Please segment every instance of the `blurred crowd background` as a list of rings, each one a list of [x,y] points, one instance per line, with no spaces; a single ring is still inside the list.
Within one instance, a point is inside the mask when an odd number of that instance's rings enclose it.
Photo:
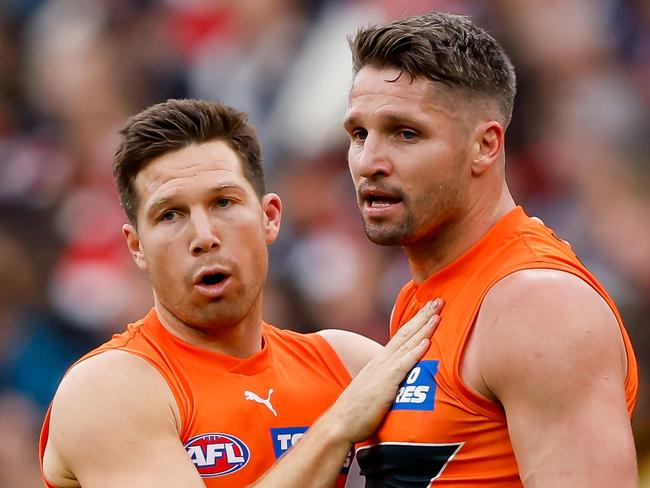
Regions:
[[[507,163],[510,183],[517,201],[566,239],[616,299],[634,343],[640,365],[641,387],[634,426],[645,487],[650,483],[650,67],[650,2],[643,0],[230,0],[0,0],[0,487],[7,488],[40,487],[35,444],[42,417],[64,371],[77,358],[144,314],[153,303],[147,281],[131,261],[119,229],[124,221],[111,175],[112,155],[126,117],[151,104],[173,97],[217,98],[249,113],[262,141],[269,189],[282,195],[285,208],[281,238],[272,247],[265,316],[270,323],[307,332],[326,327],[346,328],[386,341],[389,314],[398,289],[410,276],[401,250],[370,245],[363,232],[346,163],[346,138],[340,125],[351,80],[351,62],[345,37],[361,25],[438,9],[469,15],[503,43],[517,67],[519,89],[513,121],[507,134]]]

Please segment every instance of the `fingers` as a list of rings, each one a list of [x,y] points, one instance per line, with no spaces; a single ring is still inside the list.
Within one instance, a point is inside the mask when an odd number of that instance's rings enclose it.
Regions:
[[[407,350],[401,355],[395,358],[395,368],[403,378],[408,372],[412,370],[415,366],[424,356],[429,348],[431,342],[429,337],[424,337],[413,347]]]
[[[445,303],[442,299],[438,298],[429,302],[422,307],[415,316],[401,327],[395,335],[388,343],[385,348],[386,353],[391,353],[398,349],[415,335],[421,332],[422,328],[427,325],[428,321],[439,313]]]
[[[529,218],[535,222],[545,226],[545,223],[539,218],[534,216]],[[562,239],[561,239],[557,236],[555,236],[559,239],[566,245],[571,249],[572,248],[570,242],[566,240]]]
[[[393,360],[395,364],[395,368],[400,374],[404,375],[413,368],[418,361],[422,358],[428,349],[430,344],[430,339],[434,331],[440,320],[439,315],[435,315],[429,319],[426,325],[419,330],[393,354]]]
[[[408,373],[425,354],[429,347],[431,337],[440,320],[439,313],[443,305],[442,299],[427,303],[409,322],[407,322],[380,353],[369,362],[365,366],[339,398],[328,414],[329,418],[334,418],[338,424],[344,424],[339,430],[347,441],[354,443],[367,438],[377,427],[395,399],[400,384]]]
[[[425,353],[429,345],[429,340],[440,320],[438,313],[444,305],[443,299],[436,299],[426,304],[412,319],[408,321],[376,356],[363,368],[362,372],[368,372],[378,369],[392,375],[401,380],[408,371]],[[361,376],[361,373],[357,377]]]
[[[539,218],[535,216],[531,216],[530,219],[542,225],[545,225],[543,221]]]
[[[419,329],[405,342],[398,348],[397,353],[403,353],[409,351],[415,347],[425,339],[429,339],[432,335],[436,327],[440,320],[440,317],[437,315],[433,315],[426,323],[426,324]]]

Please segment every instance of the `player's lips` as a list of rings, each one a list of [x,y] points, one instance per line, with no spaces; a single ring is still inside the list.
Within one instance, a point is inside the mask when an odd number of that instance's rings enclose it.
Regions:
[[[385,216],[390,212],[394,210],[403,200],[400,193],[396,191],[387,190],[374,187],[366,187],[360,189],[358,193],[363,214],[369,217],[378,217]]]
[[[194,287],[200,293],[209,297],[214,298],[222,295],[230,279],[230,274],[226,269],[219,267],[211,267],[209,268],[203,268],[196,273],[193,280]]]

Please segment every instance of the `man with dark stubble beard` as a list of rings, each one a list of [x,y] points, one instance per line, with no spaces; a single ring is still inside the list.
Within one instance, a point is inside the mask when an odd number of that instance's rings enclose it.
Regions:
[[[515,70],[499,43],[465,17],[439,12],[361,29],[351,40],[354,74],[344,126],[350,137],[349,162],[367,235],[376,244],[402,247],[409,261],[413,279],[402,288],[393,311],[390,333],[395,334],[432,296],[442,297],[447,302],[427,353],[408,376],[379,431],[356,451],[368,487],[585,487],[633,487],[638,485],[634,443],[629,422],[637,396],[637,368],[631,344],[613,300],[565,243],[539,221],[528,217],[514,202],[505,180],[504,139],[512,112],[515,89]]]

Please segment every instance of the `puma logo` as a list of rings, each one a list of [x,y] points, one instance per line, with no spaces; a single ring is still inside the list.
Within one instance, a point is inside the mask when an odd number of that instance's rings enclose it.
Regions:
[[[272,389],[273,388],[269,389],[267,398],[265,399],[262,398],[255,393],[247,390],[243,392],[246,400],[251,400],[255,402],[260,403],[264,405],[277,417],[277,413],[273,407],[271,403],[271,396],[274,390]]]

